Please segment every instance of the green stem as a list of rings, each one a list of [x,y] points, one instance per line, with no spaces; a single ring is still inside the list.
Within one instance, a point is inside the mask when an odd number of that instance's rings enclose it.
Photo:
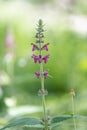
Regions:
[[[45,96],[46,95],[42,94],[42,99],[43,113],[45,126],[45,130],[48,130],[48,125],[46,121],[47,117],[46,112],[46,103]],[[44,93],[45,90],[44,85],[44,76],[42,75],[44,71],[43,68],[43,63],[40,63],[40,67],[41,81],[41,89]],[[40,49],[40,55],[42,55],[42,51]],[[40,47],[41,49],[41,44],[39,45]]]
[[[72,111],[73,117],[75,115],[75,111],[74,102],[74,96],[72,94]],[[74,130],[76,130],[76,121],[74,117],[73,118]]]
[[[43,112],[44,120],[45,126],[45,130],[48,130],[48,125],[46,121],[47,120],[46,109],[46,103],[45,96],[46,95],[42,94],[42,100]],[[41,75],[41,90],[44,91],[45,91],[44,86],[44,79],[43,75]],[[43,72],[43,64],[41,62],[40,67],[40,73],[42,74]]]
[[[46,120],[46,107],[45,96],[46,95],[42,94],[42,103],[43,107],[44,117]],[[41,75],[41,88],[43,92],[44,90],[44,79],[43,75]],[[42,74],[43,72],[43,64],[41,62],[40,69],[40,73]]]
[[[45,94],[43,92],[45,91],[44,82],[44,78],[43,74],[44,70],[43,67],[43,63],[40,63],[40,70],[41,84],[42,98],[43,114],[44,118],[44,126],[45,126],[44,130],[49,130],[48,125],[47,117],[46,110],[46,105]],[[42,39],[40,36],[42,32],[41,30],[43,30],[43,27],[41,19],[39,22],[39,26],[38,30],[39,28],[38,34],[39,32],[39,41],[43,40]],[[41,47],[42,49],[42,45],[43,44],[39,43],[39,49],[40,47],[39,55],[43,56],[42,55],[42,52]]]

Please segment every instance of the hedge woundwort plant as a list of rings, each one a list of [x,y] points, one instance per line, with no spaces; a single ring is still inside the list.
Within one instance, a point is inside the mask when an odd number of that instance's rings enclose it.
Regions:
[[[32,57],[34,59],[34,63],[39,63],[40,65],[40,70],[39,72],[35,72],[36,77],[40,79],[41,83],[41,88],[38,92],[38,94],[42,96],[43,113],[44,118],[43,119],[45,126],[45,130],[48,130],[48,122],[49,120],[46,113],[47,113],[46,110],[46,104],[45,97],[48,93],[44,86],[44,80],[47,78],[48,74],[48,70],[44,70],[43,63],[47,64],[45,63],[47,63],[50,56],[49,54],[48,54],[44,56],[43,55],[43,50],[48,51],[48,47],[49,43],[44,44],[44,34],[43,23],[41,19],[40,19],[38,23],[36,37],[35,35],[36,39],[36,43],[34,44],[35,43],[31,43],[32,45],[32,51],[38,50],[36,51],[38,51],[38,55],[33,54]]]

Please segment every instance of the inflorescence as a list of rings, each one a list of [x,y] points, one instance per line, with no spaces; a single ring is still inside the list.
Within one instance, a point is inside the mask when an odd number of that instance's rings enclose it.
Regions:
[[[42,52],[43,50],[48,51],[48,49],[49,43],[44,44],[44,32],[42,20],[40,19],[36,29],[37,31],[36,36],[35,34],[36,42],[35,43],[31,43],[32,47],[32,51],[36,51],[36,50],[40,53],[38,55],[34,54],[33,53],[32,57],[34,61],[34,63],[39,63],[40,65],[43,61],[45,64],[47,63],[50,56],[49,54],[44,56],[43,57]],[[36,77],[39,78],[42,76],[45,78],[43,79],[46,79],[48,75],[48,70],[44,70],[43,72],[35,72]]]

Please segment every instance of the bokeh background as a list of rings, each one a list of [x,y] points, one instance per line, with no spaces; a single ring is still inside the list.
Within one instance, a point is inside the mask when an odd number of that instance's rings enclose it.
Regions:
[[[71,106],[71,102],[70,89],[74,87],[76,95],[75,98],[75,110],[76,114],[80,114],[87,115],[87,0],[0,0],[0,125],[3,125],[7,121],[17,116],[25,115],[32,116],[41,116],[42,112],[41,103],[41,97],[38,97],[38,91],[40,88],[40,81],[34,76],[34,72],[39,70],[39,64],[34,64],[31,58],[32,53],[31,44],[33,42],[35,42],[36,27],[39,19],[43,20],[45,26],[44,27],[46,31],[44,32],[45,38],[45,43],[50,42],[49,50],[50,58],[48,64],[45,65],[44,68],[48,68],[50,76],[45,80],[45,86],[50,94],[46,97],[47,103],[47,108],[49,112],[50,110],[50,115],[54,115],[67,114],[72,113]],[[7,45],[8,39],[14,44],[11,45]]]

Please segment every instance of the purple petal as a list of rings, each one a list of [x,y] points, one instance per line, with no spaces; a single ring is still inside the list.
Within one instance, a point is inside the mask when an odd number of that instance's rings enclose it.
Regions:
[[[45,70],[43,75],[45,79],[46,79],[46,78],[48,75],[48,70],[46,70],[46,72]]]
[[[35,72],[36,77],[39,78],[40,78],[40,72]]]
[[[47,52],[48,51],[48,47],[49,43],[45,44],[41,49],[43,50],[44,48]]]
[[[32,51],[39,50],[38,46],[32,43],[30,44],[33,45],[32,50]]]
[[[38,59],[38,57],[37,56],[33,54],[32,57],[34,59],[34,63],[37,63]]]
[[[47,63],[50,56],[51,55],[47,55],[43,57],[44,63]]]
[[[38,58],[38,62],[41,63],[43,59],[41,55],[39,55]]]

